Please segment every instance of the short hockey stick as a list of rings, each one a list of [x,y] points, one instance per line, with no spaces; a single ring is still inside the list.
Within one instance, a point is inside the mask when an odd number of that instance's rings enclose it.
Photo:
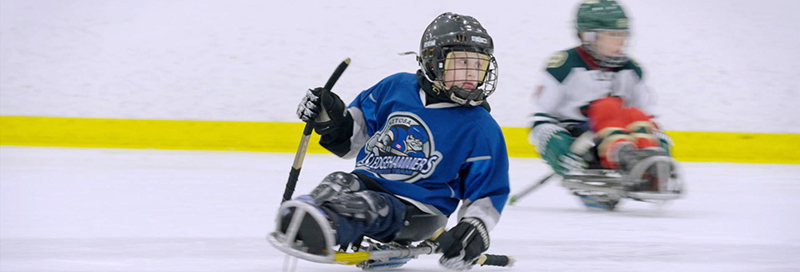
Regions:
[[[305,157],[313,128],[313,120],[306,123],[304,129],[302,137],[297,151],[294,160],[285,189],[282,200],[282,202],[289,200],[292,196],[296,186],[304,159]],[[339,64],[324,86],[323,93],[320,94],[320,99],[331,89],[348,66],[350,62],[350,58],[347,58]]]
[[[535,190],[540,187],[557,174],[553,173],[552,173],[542,178],[537,182],[527,187],[520,192],[511,196],[509,200],[508,204],[511,205],[515,204],[518,200],[522,198]]]

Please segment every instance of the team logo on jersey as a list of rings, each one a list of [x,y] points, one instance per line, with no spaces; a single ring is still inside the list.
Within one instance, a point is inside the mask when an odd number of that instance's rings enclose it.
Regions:
[[[432,175],[442,158],[442,154],[435,150],[435,143],[429,128],[421,118],[411,112],[395,112],[390,115],[383,129],[372,136],[364,147],[366,156],[356,163],[356,169],[362,169],[370,172],[382,178],[412,183],[422,178],[426,178]]]
[[[568,57],[568,53],[563,51],[555,54],[548,60],[548,63],[547,68],[557,68],[562,66],[566,61]]]

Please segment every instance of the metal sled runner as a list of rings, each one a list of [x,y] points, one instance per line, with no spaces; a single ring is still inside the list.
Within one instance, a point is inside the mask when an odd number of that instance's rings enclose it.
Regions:
[[[676,161],[669,156],[654,156],[645,159],[631,169],[629,173],[624,173],[616,169],[588,169],[578,172],[571,172],[564,176],[562,182],[563,186],[579,195],[586,193],[604,194],[608,198],[614,199],[627,198],[648,202],[662,202],[682,197],[684,184]]]

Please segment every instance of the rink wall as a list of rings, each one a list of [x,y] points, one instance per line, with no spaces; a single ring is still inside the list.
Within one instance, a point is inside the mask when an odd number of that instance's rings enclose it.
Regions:
[[[537,156],[526,140],[534,93],[547,59],[555,53],[577,45],[573,19],[578,1],[536,1],[428,0],[386,1],[357,0],[341,1],[305,0],[282,2],[247,0],[218,1],[214,0],[127,0],[104,1],[90,0],[3,0],[0,9],[0,144],[11,145],[295,152],[302,124],[295,117],[295,108],[306,89],[322,85],[339,62],[348,57],[353,61],[333,90],[345,101],[351,101],[362,91],[391,74],[419,69],[413,56],[400,56],[396,53],[417,50],[422,32],[435,16],[447,11],[476,16],[494,39],[499,72],[498,89],[490,98],[493,116],[504,129],[511,156],[528,157]],[[624,0],[632,29],[630,53],[642,67],[645,79],[656,95],[658,124],[676,140],[675,156],[682,161],[709,161],[775,163],[800,163],[800,106],[798,45],[800,29],[795,11],[800,10],[800,0],[774,0],[759,6],[743,0],[721,1],[672,0]],[[309,152],[325,152],[313,142]]]
[[[300,123],[276,122],[189,121],[82,118],[0,116],[0,145],[46,146],[118,148],[141,148],[197,150],[262,151],[269,152],[296,152],[304,124]],[[678,161],[701,162],[728,162],[800,164],[800,134],[739,133],[667,131],[675,143],[674,156]],[[528,128],[504,127],[503,130],[511,157],[539,157],[527,141]],[[317,144],[320,136],[313,134],[308,153],[329,153]]]

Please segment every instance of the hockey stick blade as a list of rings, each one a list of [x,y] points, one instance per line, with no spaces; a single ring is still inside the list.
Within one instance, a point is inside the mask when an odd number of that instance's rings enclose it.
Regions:
[[[289,200],[292,196],[296,186],[307,149],[313,129],[312,121],[306,123],[303,132],[293,163],[282,199],[282,202]],[[350,63],[350,58],[347,58],[339,64],[324,86],[324,89],[320,96],[321,97],[331,90]]]

